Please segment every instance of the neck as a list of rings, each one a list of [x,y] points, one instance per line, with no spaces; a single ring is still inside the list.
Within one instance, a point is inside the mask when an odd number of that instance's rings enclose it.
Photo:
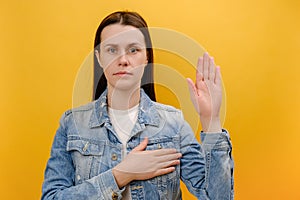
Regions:
[[[109,86],[108,84],[108,92],[107,96],[108,100],[108,106],[113,109],[120,110],[126,110],[131,108],[139,104],[140,98],[140,89],[139,87],[134,89],[128,90],[119,90]]]

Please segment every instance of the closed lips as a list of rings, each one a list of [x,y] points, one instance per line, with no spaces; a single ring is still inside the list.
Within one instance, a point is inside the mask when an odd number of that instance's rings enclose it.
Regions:
[[[133,74],[126,71],[120,71],[113,74],[114,75],[131,75]]]

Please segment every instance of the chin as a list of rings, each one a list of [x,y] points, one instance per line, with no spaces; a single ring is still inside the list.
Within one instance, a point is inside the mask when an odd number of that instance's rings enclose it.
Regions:
[[[112,88],[118,90],[125,91],[129,91],[136,90],[140,88],[140,82],[136,83],[132,83],[131,81],[131,83],[127,80],[121,81],[123,80],[119,80],[118,83],[113,85]]]

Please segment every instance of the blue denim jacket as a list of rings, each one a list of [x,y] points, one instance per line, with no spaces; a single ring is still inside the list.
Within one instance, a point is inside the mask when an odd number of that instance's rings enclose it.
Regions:
[[[190,126],[183,118],[181,111],[169,106],[153,102],[141,89],[141,97],[137,121],[132,131],[126,147],[129,152],[139,144],[146,137],[150,138],[146,150],[151,150],[163,148],[174,148],[183,154],[179,164],[174,172],[143,181],[131,181],[130,186],[131,195],[133,200],[140,199],[163,200],[181,199],[180,179],[184,182],[191,193],[199,199],[224,200],[233,200],[233,160],[231,154],[232,148],[229,136],[225,130],[221,133],[201,133],[202,145],[198,143]],[[47,165],[42,190],[42,199],[80,200],[95,199],[121,199],[124,188],[118,188],[111,169],[121,162],[122,145],[110,122],[107,111],[107,91],[105,91],[98,100],[81,107],[65,112],[60,121],[60,126],[56,133],[51,152]]]

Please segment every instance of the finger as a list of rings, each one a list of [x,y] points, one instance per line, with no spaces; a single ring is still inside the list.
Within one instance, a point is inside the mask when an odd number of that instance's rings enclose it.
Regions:
[[[164,149],[150,150],[147,152],[152,153],[153,153],[154,156],[162,156],[172,154],[176,154],[177,152],[177,150],[173,148],[168,148]]]
[[[216,80],[215,79],[215,65],[214,58],[212,57],[210,57],[209,62],[209,79],[212,81]]]
[[[203,77],[203,73],[198,73],[197,71],[196,76],[196,83],[195,83],[197,90],[201,87],[200,85],[202,80],[203,81],[204,81]]]
[[[215,74],[216,72],[214,83],[218,85],[222,84],[221,83],[221,76],[220,67],[218,66],[217,65],[216,70]]]
[[[154,177],[159,176],[170,173],[174,171],[175,171],[175,167],[173,166],[171,167],[170,167],[162,169],[157,170],[154,174]]]
[[[207,52],[205,52],[203,56],[203,72],[204,80],[210,79],[209,78],[209,56]]]
[[[159,164],[161,165],[157,166],[159,170],[160,169],[163,169],[171,167],[173,167],[180,164],[180,160],[175,160],[171,161],[167,161]]]
[[[147,146],[148,142],[148,138],[146,137],[139,145],[135,147],[132,151],[143,151]]]
[[[182,154],[180,153],[174,153],[176,154],[172,154],[164,155],[160,156],[158,162],[162,162],[163,163],[177,160],[182,157]]]
[[[180,163],[180,160],[178,159],[176,160],[166,161],[162,163],[161,163],[160,167],[163,168],[171,167],[177,165],[181,164]]]

